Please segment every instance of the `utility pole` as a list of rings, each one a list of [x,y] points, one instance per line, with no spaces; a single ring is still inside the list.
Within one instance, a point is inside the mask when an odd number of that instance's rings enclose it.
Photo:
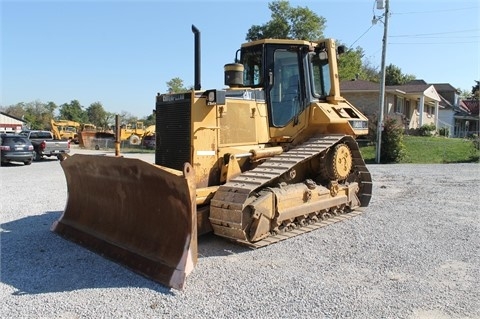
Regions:
[[[388,36],[388,32],[389,8],[389,0],[385,0],[384,26],[384,30],[382,52],[381,71],[380,88],[380,92],[379,103],[380,107],[378,119],[377,134],[376,160],[377,165],[381,162],[381,145],[384,116],[385,100],[385,65],[387,44]],[[382,3],[384,2],[381,0],[377,0],[377,9],[380,1]],[[375,16],[373,22],[379,21]]]

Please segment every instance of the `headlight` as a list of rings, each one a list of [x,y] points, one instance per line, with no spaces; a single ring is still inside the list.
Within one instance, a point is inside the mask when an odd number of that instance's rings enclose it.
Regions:
[[[368,121],[366,120],[350,120],[349,122],[353,129],[368,129]]]

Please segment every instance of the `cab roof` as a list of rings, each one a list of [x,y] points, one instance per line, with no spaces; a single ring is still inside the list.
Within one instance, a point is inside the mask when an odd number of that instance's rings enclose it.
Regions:
[[[254,46],[260,44],[285,44],[296,45],[317,46],[315,45],[319,42],[318,41],[314,42],[303,40],[283,39],[274,39],[268,38],[270,39],[262,39],[249,42],[242,44],[241,48],[246,47]]]

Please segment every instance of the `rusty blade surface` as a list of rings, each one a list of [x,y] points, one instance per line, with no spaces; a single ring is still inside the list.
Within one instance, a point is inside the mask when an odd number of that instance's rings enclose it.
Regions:
[[[194,173],[190,164],[186,163],[183,172],[163,168],[140,160],[116,157],[75,154],[61,162],[67,181],[68,197],[66,208],[60,219],[53,224],[52,230],[61,235],[166,286],[179,289],[184,287],[186,277],[193,269],[197,261],[197,234]]]

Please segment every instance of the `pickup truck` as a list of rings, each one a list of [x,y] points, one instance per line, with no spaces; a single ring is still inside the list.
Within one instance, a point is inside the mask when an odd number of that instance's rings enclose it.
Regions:
[[[60,160],[64,159],[63,158],[62,154],[69,153],[70,151],[70,141],[66,140],[58,140],[54,139],[53,134],[49,131],[31,130],[23,131],[19,134],[25,135],[31,142],[34,148],[35,155],[34,160],[37,161],[41,160],[45,156],[49,157],[56,156]]]

